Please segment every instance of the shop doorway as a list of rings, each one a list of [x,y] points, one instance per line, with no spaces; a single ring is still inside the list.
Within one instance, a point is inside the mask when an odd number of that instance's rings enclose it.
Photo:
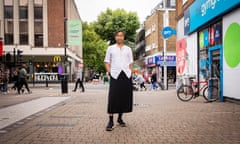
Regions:
[[[218,87],[218,91],[214,93],[218,93],[221,102],[222,100],[223,102],[223,96],[222,89],[223,89],[222,85],[223,80],[222,75],[222,67],[223,69],[222,62],[222,45],[218,46],[210,47],[208,51],[209,65],[209,80],[210,78],[209,85],[210,85]]]

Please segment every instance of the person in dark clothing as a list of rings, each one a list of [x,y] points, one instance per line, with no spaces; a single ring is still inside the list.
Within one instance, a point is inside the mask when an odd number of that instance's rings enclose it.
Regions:
[[[132,112],[133,100],[132,76],[132,64],[133,62],[132,49],[124,44],[124,32],[122,31],[116,31],[115,36],[116,44],[109,46],[107,50],[104,62],[105,62],[105,66],[107,71],[110,75],[110,82],[108,100],[108,107],[109,121],[106,128],[107,131],[112,131],[113,129],[114,124],[113,119],[113,115],[114,113],[118,113],[118,119],[117,121],[121,127],[127,126],[126,125],[122,118],[123,113],[127,113]]]
[[[18,88],[19,82],[19,70],[17,67],[16,69],[13,73],[13,77],[12,80],[14,81],[14,85],[13,85],[12,89],[16,90]]]
[[[156,72],[153,68],[151,79],[152,88],[153,90],[157,90],[158,89],[157,78]]]
[[[18,94],[20,94],[20,90],[22,89],[23,85],[24,85],[27,90],[29,94],[32,93],[29,88],[28,86],[27,77],[26,64],[23,64],[23,65],[20,71],[19,72],[19,83],[18,90]]]

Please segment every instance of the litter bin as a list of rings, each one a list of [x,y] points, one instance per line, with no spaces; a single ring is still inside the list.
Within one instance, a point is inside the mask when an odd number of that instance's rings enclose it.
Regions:
[[[62,74],[61,76],[60,74],[61,80],[61,90],[62,94],[67,93],[68,93],[68,75],[66,74]]]

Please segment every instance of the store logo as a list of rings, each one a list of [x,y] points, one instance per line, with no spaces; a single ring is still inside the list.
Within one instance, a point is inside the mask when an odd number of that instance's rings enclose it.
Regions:
[[[229,67],[233,68],[237,67],[240,63],[240,25],[238,23],[234,22],[235,23],[230,24],[226,31],[224,38],[224,55],[226,62],[227,63]]]
[[[201,16],[205,16],[207,14],[207,10],[210,9],[214,10],[216,6],[217,2],[221,1],[219,0],[206,0],[206,2],[201,5]]]

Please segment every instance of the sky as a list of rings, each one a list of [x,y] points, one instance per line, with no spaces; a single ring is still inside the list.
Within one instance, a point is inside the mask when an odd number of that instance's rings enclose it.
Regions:
[[[81,18],[83,21],[92,22],[97,20],[97,16],[108,8],[113,9],[122,8],[126,10],[127,11],[137,12],[140,22],[142,23],[144,22],[146,17],[151,14],[151,10],[162,0],[75,0],[76,3],[79,11],[80,13]]]

